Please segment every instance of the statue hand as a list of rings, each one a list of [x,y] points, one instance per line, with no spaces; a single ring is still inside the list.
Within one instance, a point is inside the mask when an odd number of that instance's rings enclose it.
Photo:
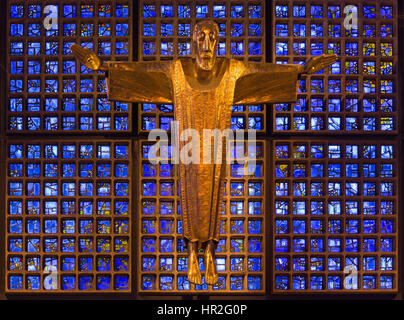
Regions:
[[[76,44],[72,44],[74,45],[71,45],[70,49],[73,55],[84,65],[88,68],[95,71],[97,70],[106,71],[106,67],[104,66],[103,65],[100,59],[95,53],[88,49]]]
[[[335,54],[322,54],[324,55],[312,57],[304,66],[302,73],[305,74],[312,74],[331,65],[337,61],[339,57]]]

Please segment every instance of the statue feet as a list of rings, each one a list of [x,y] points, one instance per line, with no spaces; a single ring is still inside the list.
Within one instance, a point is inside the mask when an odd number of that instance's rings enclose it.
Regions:
[[[209,285],[215,285],[218,281],[218,275],[217,275],[214,261],[212,252],[213,248],[213,243],[209,243],[205,251],[205,258],[206,268],[205,279],[205,283]]]
[[[187,277],[190,282],[198,285],[202,285],[202,278],[199,267],[196,249],[197,249],[195,245],[196,244],[190,243],[189,250],[188,272]]]

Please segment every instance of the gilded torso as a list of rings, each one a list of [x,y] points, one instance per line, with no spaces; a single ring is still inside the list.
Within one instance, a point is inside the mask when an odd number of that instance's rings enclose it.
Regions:
[[[191,84],[185,73],[181,59],[173,62],[171,76],[173,87],[173,98],[175,107],[175,114],[176,120],[180,122],[180,126],[187,125],[182,129],[191,128],[199,131],[205,129],[222,129],[229,128],[235,87],[236,82],[242,71],[240,67],[241,62],[232,59],[218,58],[223,60],[223,64],[225,65],[225,69],[223,73],[216,83],[205,88],[196,86]]]
[[[183,65],[180,60],[173,62],[171,76],[173,87],[173,100],[175,107],[175,118],[179,126],[179,135],[184,129],[196,129],[200,136],[200,154],[201,164],[184,164],[180,162],[179,169],[181,202],[183,219],[183,231],[184,237],[192,241],[204,242],[210,240],[218,241],[220,221],[219,217],[221,209],[224,182],[226,171],[226,144],[217,155],[222,159],[221,163],[202,163],[203,133],[203,129],[218,129],[222,131],[230,128],[232,107],[236,82],[240,74],[241,70],[239,61],[229,59],[222,61],[224,68],[220,78],[215,84],[204,87],[192,85],[184,72]],[[214,160],[213,156],[217,150],[217,145],[213,144],[211,151],[211,160]],[[187,142],[179,140],[180,151]]]

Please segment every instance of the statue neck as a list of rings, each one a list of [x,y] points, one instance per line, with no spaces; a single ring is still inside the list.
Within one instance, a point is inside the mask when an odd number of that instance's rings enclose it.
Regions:
[[[227,59],[217,59],[214,66],[211,70],[205,70],[199,67],[195,59],[181,59],[182,68],[184,72],[187,81],[192,88],[200,90],[207,90],[216,88],[219,84],[224,74],[227,69],[228,64]]]

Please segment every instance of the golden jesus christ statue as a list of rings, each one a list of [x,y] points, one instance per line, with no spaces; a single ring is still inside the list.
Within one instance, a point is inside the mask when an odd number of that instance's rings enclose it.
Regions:
[[[298,82],[302,74],[312,74],[334,63],[337,59],[337,55],[325,55],[314,57],[305,65],[291,65],[264,63],[244,62],[225,57],[216,57],[219,37],[218,25],[212,21],[204,21],[196,24],[193,33],[193,48],[196,58],[183,58],[171,61],[149,62],[103,62],[91,51],[74,44],[71,49],[75,57],[89,69],[107,72],[108,99],[115,101],[143,103],[160,103],[175,104],[174,115],[179,127],[179,132],[189,129],[194,129],[201,133],[205,129],[218,129],[222,131],[230,128],[232,106],[240,104],[279,103],[291,103],[297,100]],[[215,247],[219,239],[219,224],[226,165],[224,160],[219,163],[179,164],[180,199],[182,211],[183,233],[188,253],[188,279],[191,283],[202,284],[202,278],[198,263],[198,247],[203,245],[205,249],[205,284],[214,285],[218,280],[214,257]],[[179,148],[183,147],[186,143],[179,141]],[[225,158],[226,151],[224,146],[222,154]]]

